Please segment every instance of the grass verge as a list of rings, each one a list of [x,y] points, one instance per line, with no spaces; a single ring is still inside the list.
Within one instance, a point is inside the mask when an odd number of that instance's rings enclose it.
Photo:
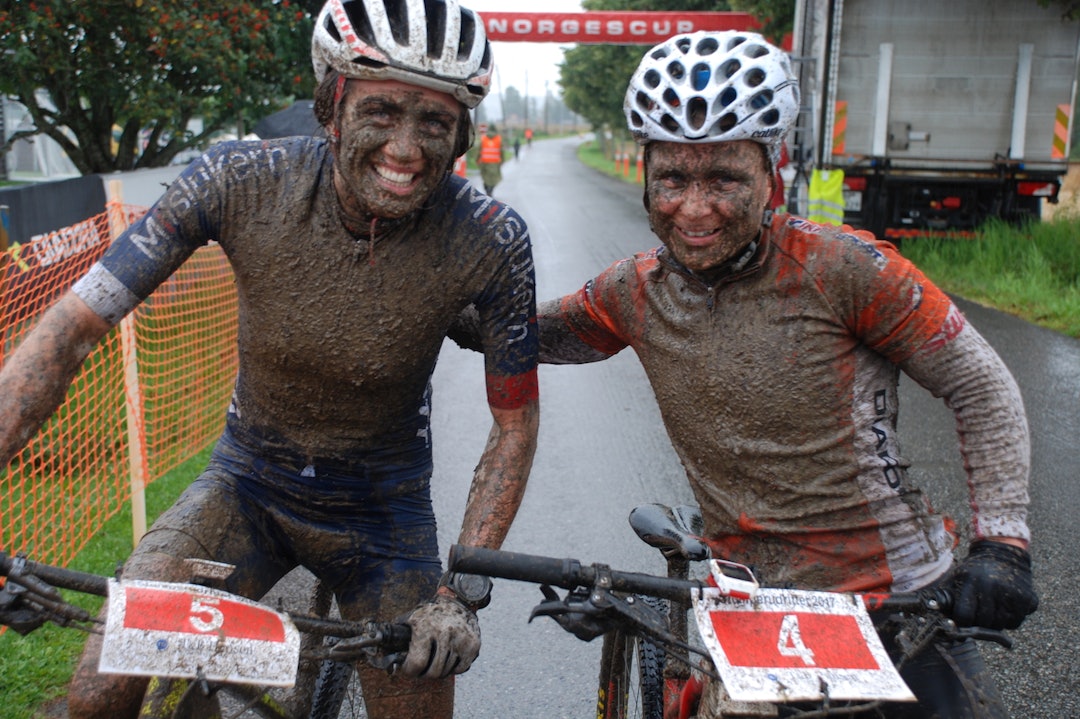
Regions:
[[[47,624],[25,637],[9,630],[0,636],[0,694],[5,702],[0,714],[9,719],[31,719],[42,715],[39,710],[45,703],[64,695],[85,640],[84,633]],[[113,575],[117,566],[131,553],[132,545],[130,502],[123,510],[110,520],[71,564],[71,568],[103,575]],[[150,523],[174,501],[206,465],[211,450],[207,448],[151,484],[146,490],[147,518]],[[96,614],[102,603],[101,598],[64,591],[67,600]]]
[[[1062,218],[1046,222],[1036,222],[1017,228],[995,221],[984,226],[974,240],[953,240],[934,238],[921,238],[903,241],[902,251],[936,284],[946,291],[976,302],[1005,311],[1033,323],[1080,339],[1080,220]]]

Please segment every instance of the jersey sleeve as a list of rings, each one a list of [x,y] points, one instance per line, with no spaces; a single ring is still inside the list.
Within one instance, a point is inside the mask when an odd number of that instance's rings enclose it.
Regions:
[[[170,186],[156,204],[113,242],[103,256],[73,287],[73,291],[96,313],[110,323],[116,324],[159,286],[199,247],[218,236],[217,232],[221,194],[210,169],[221,154],[227,150],[224,143],[190,164]]]
[[[644,299],[642,290],[649,274],[656,266],[655,249],[615,263],[595,278],[589,281],[577,292],[542,304],[539,313],[541,333],[541,362],[556,364],[566,364],[599,361],[609,357],[632,345],[641,331],[640,322],[633,322]]]
[[[863,342],[893,362],[936,397],[943,399],[954,415],[968,486],[974,538],[1001,536],[1029,539],[1030,533],[1026,523],[1030,461],[1030,440],[1022,399],[1014,378],[992,347],[969,323],[950,298],[889,243],[872,241],[861,233],[849,235],[845,262],[833,262],[828,277],[841,292],[832,291],[832,300],[845,312],[852,331]]]
[[[524,219],[506,207],[504,213],[491,227],[499,260],[488,286],[475,303],[479,317],[481,345],[485,356],[485,373],[488,401],[493,408],[516,409],[538,399],[537,371],[539,339],[536,316],[535,275],[530,236]]]

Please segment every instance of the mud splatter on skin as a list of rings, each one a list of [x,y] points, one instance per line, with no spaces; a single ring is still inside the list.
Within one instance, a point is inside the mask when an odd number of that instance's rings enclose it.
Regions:
[[[460,113],[458,103],[447,95],[396,82],[355,80],[348,83],[343,109],[339,116],[340,138],[332,144],[335,157],[335,185],[346,213],[356,220],[368,220],[372,217],[399,218],[418,209],[438,185],[452,160]],[[386,177],[387,171],[411,177],[398,183]]]
[[[773,187],[762,146],[751,141],[700,144],[653,143],[647,148],[646,207],[649,212],[650,226],[679,262],[692,271],[699,272],[713,268],[731,258],[758,234]]]

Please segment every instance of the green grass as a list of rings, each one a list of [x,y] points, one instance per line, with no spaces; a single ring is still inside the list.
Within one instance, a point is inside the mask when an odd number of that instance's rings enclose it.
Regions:
[[[82,632],[47,624],[24,638],[9,629],[0,638],[0,694],[4,699],[4,706],[0,713],[8,719],[31,719],[43,704],[64,694],[86,637]],[[71,564],[71,568],[111,576],[117,567],[132,551],[130,502],[119,515],[111,519]],[[208,461],[210,449],[206,449],[149,486],[146,491],[147,513],[149,523],[175,501],[184,488],[202,471]],[[64,591],[68,600],[96,614],[102,603],[100,598]]]
[[[631,159],[629,174],[625,175],[620,171],[616,171],[613,160],[605,156],[597,141],[591,141],[580,144],[577,155],[580,162],[609,176],[615,177],[627,183],[641,185],[636,179],[636,169],[635,160]]]
[[[1002,310],[1031,322],[1080,339],[1080,220],[1063,218],[1017,228],[993,221],[982,229],[975,240],[924,238],[904,241],[900,250],[926,273],[930,279],[946,291],[976,302]]]

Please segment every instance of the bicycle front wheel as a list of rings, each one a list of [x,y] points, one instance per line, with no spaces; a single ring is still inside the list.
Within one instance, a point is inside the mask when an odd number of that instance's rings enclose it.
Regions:
[[[597,699],[597,718],[602,719],[663,719],[663,677],[665,658],[662,648],[647,639],[621,629],[617,629],[604,635],[601,653],[601,666]],[[638,601],[644,601],[658,608],[662,608],[661,601],[651,597],[639,597]]]

